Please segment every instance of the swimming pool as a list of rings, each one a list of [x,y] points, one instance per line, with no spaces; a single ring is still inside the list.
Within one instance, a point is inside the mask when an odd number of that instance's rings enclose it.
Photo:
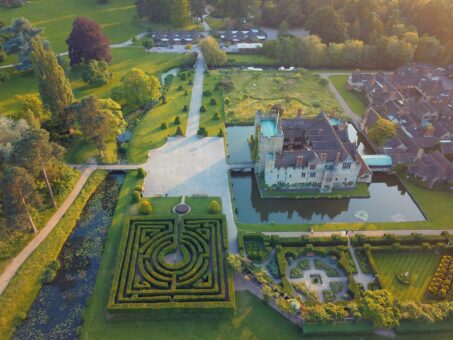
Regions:
[[[263,120],[261,123],[261,130],[263,134],[264,137],[270,137],[275,135],[276,133],[276,125],[274,120]]]

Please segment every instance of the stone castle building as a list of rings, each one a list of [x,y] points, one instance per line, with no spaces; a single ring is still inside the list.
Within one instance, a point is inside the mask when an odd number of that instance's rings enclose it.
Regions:
[[[258,144],[256,149],[255,174],[263,178],[266,186],[287,190],[297,190],[318,191],[322,193],[329,193],[333,190],[354,188],[358,182],[371,182],[372,173],[358,152],[355,143],[350,142],[346,124],[333,126],[324,112],[313,118],[303,118],[299,115],[293,119],[280,119],[279,114],[266,114],[258,111],[255,118],[256,139]]]

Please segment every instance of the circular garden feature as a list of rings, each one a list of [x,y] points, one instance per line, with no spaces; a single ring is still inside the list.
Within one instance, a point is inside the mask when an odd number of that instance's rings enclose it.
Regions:
[[[184,215],[190,212],[190,207],[189,205],[185,203],[181,203],[181,204],[176,205],[173,210],[174,212],[175,213],[179,215]]]

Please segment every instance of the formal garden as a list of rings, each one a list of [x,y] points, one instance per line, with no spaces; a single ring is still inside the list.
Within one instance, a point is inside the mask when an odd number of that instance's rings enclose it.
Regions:
[[[114,315],[139,310],[143,312],[173,309],[181,313],[191,309],[199,311],[206,308],[209,312],[220,311],[234,311],[234,290],[231,273],[227,267],[225,253],[228,244],[224,219],[204,218],[197,219],[189,218],[183,220],[143,218],[135,217],[126,221],[119,250],[121,257],[114,280],[108,308]]]

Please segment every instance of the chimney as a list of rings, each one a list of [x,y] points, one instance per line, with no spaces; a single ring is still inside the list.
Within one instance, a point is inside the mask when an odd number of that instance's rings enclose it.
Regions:
[[[325,164],[327,157],[326,153],[321,153],[320,156],[320,160],[323,164],[324,162]]]
[[[336,164],[338,164],[340,160],[341,153],[339,152],[337,152],[335,163]]]
[[[296,165],[296,167],[303,167],[303,161],[304,157],[302,156],[297,156]]]
[[[416,160],[421,160],[422,156],[423,158],[424,153],[424,149],[423,148],[419,148],[421,149],[418,149],[416,156]]]

